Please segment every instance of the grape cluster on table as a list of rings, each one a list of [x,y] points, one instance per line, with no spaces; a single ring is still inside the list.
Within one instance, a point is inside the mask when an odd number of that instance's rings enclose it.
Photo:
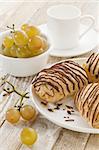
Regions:
[[[7,110],[6,115],[6,119],[9,123],[14,124],[18,123],[21,117],[22,117],[23,120],[28,121],[32,121],[30,120],[34,121],[35,120],[37,116],[36,111],[31,105],[26,105],[22,107],[21,107],[19,111],[17,108],[11,108]],[[21,142],[24,144],[30,146],[28,145],[32,145],[36,142],[37,138],[37,132],[32,128],[26,127],[28,128],[25,128],[21,131],[20,136]]]
[[[2,54],[9,57],[22,58],[27,58],[39,55],[46,51],[48,47],[47,41],[45,37],[43,36],[38,28],[32,25],[26,24],[24,24],[22,25],[20,30],[16,30],[13,28],[11,28],[12,30],[10,34],[6,36],[5,37],[2,44],[2,48],[0,52]]]

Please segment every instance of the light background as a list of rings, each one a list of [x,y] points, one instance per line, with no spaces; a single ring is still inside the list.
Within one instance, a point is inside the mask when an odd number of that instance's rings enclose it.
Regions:
[[[41,6],[41,10],[42,8],[44,2],[48,3],[48,7],[52,5],[54,5],[58,2],[60,3],[70,4],[68,3],[75,5],[80,8],[81,8],[82,12],[82,14],[89,14],[94,16],[96,21],[96,24],[98,25],[94,26],[98,29],[99,29],[99,0],[61,0],[61,3],[60,1],[60,0],[0,0],[0,26],[4,25],[5,20],[6,21],[8,25],[14,23],[16,23],[16,26],[18,26],[24,22],[26,22],[30,17],[31,19],[32,14],[32,10],[33,10],[35,4],[35,7],[39,5],[39,3],[42,3]],[[36,21],[33,23],[40,24],[44,22],[42,22]],[[46,10],[42,10],[45,13],[42,14],[45,14],[45,22],[46,20]],[[16,10],[20,7],[24,8],[20,10],[21,11]],[[24,2],[25,2],[23,6],[22,3]],[[43,19],[44,21],[44,18]],[[31,21],[32,23],[32,20]]]

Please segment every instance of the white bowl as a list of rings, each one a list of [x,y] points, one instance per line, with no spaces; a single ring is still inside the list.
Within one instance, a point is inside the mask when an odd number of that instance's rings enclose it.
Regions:
[[[48,50],[43,53],[40,55],[29,58],[18,58],[8,57],[1,54],[0,55],[0,65],[5,73],[11,74],[11,75],[19,77],[23,77],[30,76],[37,73],[38,72],[45,67],[45,66],[47,62],[48,56],[50,49],[50,44]],[[0,45],[2,45],[3,40],[6,35],[9,35],[10,31],[9,30],[1,33],[0,34]],[[49,40],[48,43],[49,45]]]

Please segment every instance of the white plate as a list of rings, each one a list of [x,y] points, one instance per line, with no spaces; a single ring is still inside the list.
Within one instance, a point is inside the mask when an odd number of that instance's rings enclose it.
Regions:
[[[64,128],[65,128],[76,131],[80,132],[89,133],[94,133],[99,134],[99,129],[97,129],[90,127],[86,121],[80,116],[79,112],[75,109],[73,101],[73,99],[71,98],[66,99],[66,101],[64,101],[62,107],[61,105],[61,109],[57,110],[53,111],[55,112],[50,112],[46,109],[50,106],[51,106],[51,108],[55,105],[53,104],[48,104],[48,106],[43,106],[45,105],[41,104],[40,98],[38,97],[37,96],[34,91],[33,93],[32,90],[32,86],[31,84],[30,90],[30,94],[33,101],[35,105],[39,112],[43,115],[49,120],[58,125]],[[72,115],[68,115],[66,111],[67,110],[63,110],[64,106],[65,104],[66,106],[66,104],[74,107],[74,111],[75,111]],[[77,63],[82,64],[87,60],[85,58],[83,59],[75,59],[75,62],[79,62]],[[64,118],[64,116],[68,116],[71,118],[69,119],[74,119],[74,121],[66,122]],[[61,104],[61,101],[60,102]]]
[[[79,47],[73,48],[75,49],[70,49],[64,50],[54,49],[52,45],[52,48],[50,52],[51,57],[52,56],[63,57],[71,57],[81,55],[90,51],[96,47],[98,42],[97,37],[98,39],[96,31],[94,29],[90,29],[92,30],[88,31],[88,33],[82,37],[78,46]],[[50,40],[50,35],[48,35],[48,32],[47,25],[45,24],[41,25],[39,27],[44,34],[46,34],[46,36],[48,36]],[[81,33],[88,27],[86,26],[81,24],[81,30],[80,28]]]

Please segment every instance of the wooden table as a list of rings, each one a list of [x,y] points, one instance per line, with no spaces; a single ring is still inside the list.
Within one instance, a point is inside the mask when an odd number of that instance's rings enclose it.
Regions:
[[[54,5],[58,3],[61,3],[61,0],[58,0],[53,2],[49,2],[45,0],[43,2],[39,0],[39,2],[34,1],[26,2],[28,1],[18,2],[16,1],[12,3],[6,4],[1,4],[1,6],[6,5],[4,6],[8,8],[7,13],[4,13],[3,18],[2,16],[1,30],[5,30],[6,25],[10,25],[15,22],[16,27],[20,26],[20,25],[28,20],[28,22],[38,25],[46,22],[46,11],[49,6]],[[33,147],[31,148],[27,148],[23,146],[20,142],[18,138],[18,134],[21,130],[25,124],[26,123],[22,122],[18,125],[14,126],[14,127],[8,124],[5,120],[5,113],[8,108],[12,106],[17,102],[18,102],[18,97],[14,94],[13,94],[9,97],[3,98],[2,101],[0,99],[0,150],[23,150],[34,149]],[[60,133],[56,140],[54,142],[52,148],[54,150],[99,150],[99,135],[92,134],[88,134],[80,133],[64,129],[61,129]],[[23,78],[16,78],[9,75],[5,77],[16,86],[19,90],[23,90],[25,91],[28,89],[33,77]],[[78,6],[78,7],[82,8],[83,13],[84,13],[86,8],[90,5],[96,5],[95,3],[91,4],[85,3],[87,2],[80,3],[75,0],[73,4]],[[49,62],[54,62],[67,58],[63,58],[49,57],[48,63]],[[49,128],[55,128],[53,127],[56,126],[49,122]],[[38,119],[37,118],[37,120],[34,126],[35,126],[40,123]],[[89,52],[88,54],[78,57],[85,57],[89,56]],[[41,150],[41,147],[38,147],[37,150]],[[30,124],[29,122],[28,126],[32,126],[31,122]],[[97,44],[97,47],[93,50],[97,50],[98,46]],[[0,92],[2,93],[2,88],[0,88]]]

